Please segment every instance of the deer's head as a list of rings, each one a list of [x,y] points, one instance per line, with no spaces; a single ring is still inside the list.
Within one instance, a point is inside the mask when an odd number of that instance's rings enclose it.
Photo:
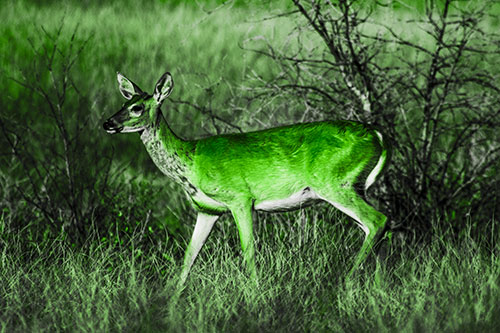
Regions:
[[[173,88],[173,81],[170,73],[167,72],[161,76],[154,89],[154,94],[150,95],[142,91],[138,86],[121,74],[117,72],[117,78],[119,85],[119,89],[121,93],[127,100],[118,112],[104,122],[103,127],[107,132],[112,134],[117,133],[123,133],[140,132],[154,124],[162,102],[169,96]]]

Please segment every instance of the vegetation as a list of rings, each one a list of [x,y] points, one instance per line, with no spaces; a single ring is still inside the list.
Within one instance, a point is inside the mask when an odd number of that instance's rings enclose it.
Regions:
[[[409,8],[406,2],[391,1],[384,6],[365,1],[344,2],[281,1],[277,2],[211,1],[184,4],[178,1],[104,3],[81,1],[51,2],[19,1],[0,6],[0,87],[3,92],[0,107],[0,331],[473,331],[497,331],[500,327],[500,236],[498,227],[500,94],[499,73],[498,5],[475,1],[422,1]],[[174,290],[183,256],[196,216],[179,187],[159,174],[138,138],[131,135],[110,138],[102,129],[102,121],[118,110],[122,102],[114,75],[118,69],[146,89],[166,70],[172,71],[176,86],[163,112],[176,133],[186,138],[257,129],[305,121],[338,118],[361,120],[380,126],[394,142],[393,162],[371,195],[393,220],[393,231],[381,246],[381,262],[370,261],[352,280],[344,281],[363,236],[350,220],[325,204],[286,214],[258,214],[256,222],[258,286],[245,275],[236,228],[230,216],[220,219],[196,262],[181,296]]]
[[[175,256],[175,251],[151,246],[147,252],[141,252],[132,246],[115,246],[93,242],[87,251],[74,250],[59,239],[34,246],[28,251],[22,251],[22,235],[13,235],[0,254],[1,279],[0,324],[3,331],[175,331],[293,331],[395,331],[496,331],[500,326],[500,263],[498,246],[491,252],[484,251],[484,245],[499,234],[484,235],[479,241],[472,238],[469,229],[456,243],[443,236],[420,248],[412,248],[403,243],[393,244],[389,261],[377,268],[372,265],[348,282],[342,280],[359,245],[357,231],[343,223],[331,224],[340,218],[325,206],[318,210],[307,209],[306,222],[300,229],[293,215],[261,221],[258,226],[258,254],[257,259],[259,285],[255,286],[244,272],[234,228],[228,221],[214,230],[191,273],[182,296],[175,303],[175,265],[164,256]]]

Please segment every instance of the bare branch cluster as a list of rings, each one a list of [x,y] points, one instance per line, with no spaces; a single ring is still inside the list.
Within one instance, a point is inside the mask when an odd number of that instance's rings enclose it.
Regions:
[[[65,22],[61,22],[57,30],[53,33],[48,32],[42,26],[39,40],[30,40],[33,61],[30,68],[24,69],[16,76],[8,78],[25,88],[23,92],[29,96],[19,96],[19,104],[23,98],[31,103],[28,113],[22,114],[23,107],[2,114],[0,118],[0,128],[4,143],[2,151],[2,172],[9,174],[16,180],[12,185],[23,202],[30,206],[34,218],[43,216],[54,233],[65,231],[76,237],[75,242],[84,239],[86,232],[85,224],[100,214],[95,210],[107,189],[110,181],[112,153],[92,149],[95,139],[84,134],[88,131],[90,115],[86,109],[88,104],[84,95],[79,91],[71,72],[90,38],[81,41],[78,37],[78,27],[74,28],[69,38],[63,36]],[[18,200],[5,200],[5,204],[12,205]],[[19,221],[24,225],[28,221]],[[10,207],[13,212],[16,207]]]
[[[399,20],[404,30],[383,21],[383,5],[376,3],[367,9],[366,3],[351,0],[323,1],[293,0],[296,10],[286,14],[296,22],[287,42],[279,47],[261,36],[245,44],[246,48],[273,59],[278,69],[274,75],[266,77],[266,73],[253,73],[254,86],[248,88],[254,98],[285,101],[288,105],[301,105],[293,110],[292,119],[298,112],[303,120],[346,118],[370,123],[380,127],[394,142],[393,162],[383,180],[386,208],[399,223],[410,224],[427,228],[432,217],[446,217],[459,219],[469,214],[484,213],[483,217],[490,219],[496,209],[493,203],[498,200],[500,184],[496,173],[500,166],[500,125],[499,70],[493,65],[499,60],[500,50],[499,35],[487,29],[488,3],[465,5],[459,1],[447,0],[441,3],[428,2],[425,13],[408,15]]]

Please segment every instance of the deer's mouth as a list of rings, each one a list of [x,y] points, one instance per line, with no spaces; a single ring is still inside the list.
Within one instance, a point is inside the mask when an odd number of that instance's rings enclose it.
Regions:
[[[103,125],[104,131],[105,129],[107,133],[112,134],[120,133],[123,129],[125,127],[117,125],[111,120],[107,120]]]

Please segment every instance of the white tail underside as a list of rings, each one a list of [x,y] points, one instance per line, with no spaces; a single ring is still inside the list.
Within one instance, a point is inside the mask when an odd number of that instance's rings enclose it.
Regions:
[[[365,184],[365,190],[366,190],[375,182],[376,178],[382,170],[386,157],[383,153],[380,157],[378,161],[378,162],[367,178]],[[383,144],[383,138],[381,133],[377,131],[375,131],[379,139],[381,144]]]

